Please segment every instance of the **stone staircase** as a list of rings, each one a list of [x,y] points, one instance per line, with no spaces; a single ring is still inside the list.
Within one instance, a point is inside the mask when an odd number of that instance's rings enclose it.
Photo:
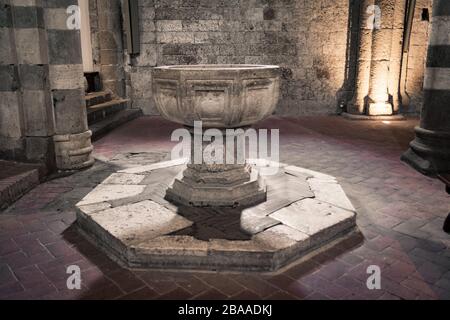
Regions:
[[[142,112],[138,109],[130,109],[126,107],[129,100],[116,97],[112,92],[106,90],[103,91],[87,93],[85,97],[86,103],[88,123],[90,129],[93,133],[92,139],[95,140],[117,127],[131,120],[141,116]]]
[[[45,166],[37,164],[28,164],[9,161],[0,160],[0,212],[5,209],[19,199],[29,191],[38,185],[39,185],[41,178],[46,174]]]

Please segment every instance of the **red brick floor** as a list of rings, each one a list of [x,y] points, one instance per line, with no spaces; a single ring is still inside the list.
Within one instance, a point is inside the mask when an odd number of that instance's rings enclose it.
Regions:
[[[78,234],[73,224],[75,220],[74,204],[114,170],[122,154],[127,154],[132,161],[139,159],[139,153],[145,153],[156,161],[162,159],[173,144],[169,141],[170,133],[177,126],[157,118],[140,118],[125,125],[95,143],[98,160],[93,168],[68,177],[42,184],[20,200],[4,214],[0,215],[0,299],[274,299],[450,299],[450,236],[440,230],[450,208],[450,199],[440,182],[423,177],[398,160],[412,138],[416,120],[386,124],[379,122],[353,122],[336,117],[311,117],[296,119],[275,117],[264,122],[261,127],[279,128],[281,132],[281,161],[330,174],[337,177],[358,211],[358,224],[364,239],[352,239],[307,261],[293,266],[273,275],[162,271],[129,271],[121,268]],[[66,269],[70,264],[81,267],[82,290],[68,291]],[[381,290],[367,290],[367,267],[371,265],[378,265],[382,271]]]

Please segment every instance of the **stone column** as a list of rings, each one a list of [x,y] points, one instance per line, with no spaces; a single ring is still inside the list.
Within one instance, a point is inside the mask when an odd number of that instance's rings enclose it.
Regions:
[[[191,160],[181,177],[177,178],[167,191],[166,198],[170,201],[187,206],[207,207],[211,206],[242,207],[257,204],[266,201],[266,188],[262,184],[258,172],[252,170],[250,166],[246,164],[245,153],[246,128],[229,131],[225,129],[202,129],[187,127],[191,134]],[[218,143],[212,149],[211,142]],[[208,154],[214,157],[208,159]]]
[[[444,182],[450,180],[450,75],[450,1],[446,0],[434,0],[433,5],[433,10],[424,84],[424,102],[422,110],[420,126],[416,128],[416,138],[411,144],[409,150],[402,156],[402,160],[406,162],[423,174],[428,176],[441,178]]]
[[[394,115],[400,110],[401,102],[400,79],[401,77],[403,57],[403,44],[405,40],[405,24],[408,11],[407,0],[398,0],[393,13],[392,32],[392,37],[389,69],[388,84],[388,91],[391,97],[391,101]]]
[[[0,125],[1,135],[6,137],[7,143],[6,149],[10,149],[9,156],[14,159],[45,163],[48,167],[52,167],[54,162],[54,155],[52,137],[54,133],[53,110],[51,104],[48,76],[49,71],[48,64],[48,55],[42,5],[40,1],[3,1],[0,3],[1,9],[1,60],[1,75],[0,79],[1,103]]]
[[[401,66],[402,48],[406,0],[364,0],[361,9],[360,32],[360,40],[357,73],[354,98],[349,112],[355,114],[365,114],[369,116],[380,116],[390,115],[398,111],[400,102],[399,91],[399,81]]]
[[[406,4],[406,0],[399,0],[395,1],[389,0],[376,0],[375,3],[380,9],[381,17],[381,28],[374,28],[373,34],[372,51],[372,56],[368,99],[367,104],[367,111],[368,115],[392,115],[394,110],[398,110],[399,92],[399,82],[401,57],[403,36],[403,29]]]
[[[368,11],[369,6],[374,5],[374,0],[363,0],[360,10],[359,33],[359,43],[357,65],[357,69],[354,98],[348,111],[353,114],[364,114],[365,99],[369,90],[370,65],[372,53],[372,33],[373,29],[368,22],[370,15]]]
[[[391,103],[389,100],[388,83],[392,37],[392,19],[395,3],[396,2],[383,0],[376,0],[375,3],[379,8],[381,15],[381,24],[380,28],[374,27],[372,39],[372,55],[370,71],[369,86],[369,91],[367,105],[367,115],[391,115],[393,111]]]
[[[78,4],[77,0],[55,0],[46,2],[45,13],[45,20],[47,29],[49,64],[50,87],[52,96],[55,120],[55,134],[54,138],[57,168],[63,170],[81,169],[92,165],[94,161],[91,155],[93,148],[91,142],[91,132],[88,128],[84,95],[84,88],[80,33],[79,29],[67,22],[71,13],[67,14],[67,7]]]

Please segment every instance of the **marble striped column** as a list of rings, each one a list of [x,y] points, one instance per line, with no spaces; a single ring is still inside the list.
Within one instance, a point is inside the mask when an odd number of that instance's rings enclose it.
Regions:
[[[54,155],[52,137],[54,133],[54,118],[50,95],[48,76],[49,71],[47,46],[43,15],[42,0],[16,0],[6,2],[2,1],[2,10],[5,14],[5,26],[10,30],[2,29],[2,38],[7,37],[8,43],[2,42],[1,46],[9,46],[10,56],[2,58],[2,73],[6,72],[10,76],[1,78],[3,89],[9,88],[8,92],[2,90],[2,110],[5,100],[9,111],[4,117],[9,136],[17,139],[22,143],[16,147],[23,152],[13,152],[12,159],[43,162],[49,167],[53,167]],[[12,80],[4,82],[4,79]]]
[[[46,0],[44,11],[48,42],[50,88],[52,97],[55,117],[55,129],[56,133],[54,138],[57,168],[64,170],[79,169],[92,165],[94,161],[91,155],[93,148],[90,140],[92,133],[88,130],[84,93],[83,73],[81,47],[80,30],[67,23],[74,11],[67,10],[69,6],[78,6],[77,0]]]
[[[411,144],[409,150],[403,155],[402,160],[408,163],[421,173],[429,176],[438,177],[450,174],[450,1],[446,0],[434,0],[433,5],[433,11],[431,23],[431,28],[424,84],[424,102],[422,110],[420,126],[416,128],[416,138]]]
[[[25,158],[24,136],[24,127],[21,107],[20,90],[20,82],[18,72],[18,62],[15,44],[14,30],[12,14],[12,8],[9,0],[0,1],[0,92],[0,157],[5,158]]]

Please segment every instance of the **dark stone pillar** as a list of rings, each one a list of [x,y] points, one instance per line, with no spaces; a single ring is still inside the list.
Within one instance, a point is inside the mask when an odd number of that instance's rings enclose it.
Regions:
[[[415,141],[411,142],[410,149],[402,156],[402,160],[406,162],[421,173],[425,175],[442,179],[450,174],[450,39],[449,35],[450,25],[450,1],[446,0],[435,0],[433,4],[433,15],[431,23],[431,29],[424,85],[424,102],[422,110],[420,126],[416,128],[416,136]]]
[[[450,0],[433,0],[433,14],[431,24],[431,29],[424,84],[424,102],[422,110],[420,126],[416,128],[416,139],[411,142],[409,150],[402,157],[401,159],[423,174],[428,176],[438,178],[446,184],[446,189],[450,194],[450,38],[449,34],[450,28]],[[444,224],[444,231],[450,234],[450,214]]]

